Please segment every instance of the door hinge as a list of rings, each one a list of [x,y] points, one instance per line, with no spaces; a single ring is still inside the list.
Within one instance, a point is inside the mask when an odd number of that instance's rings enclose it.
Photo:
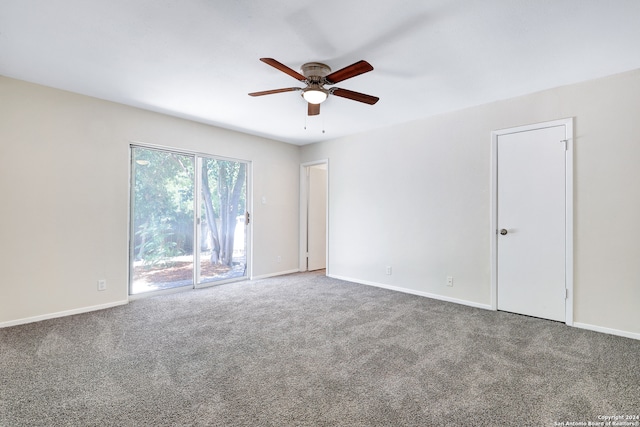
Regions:
[[[569,297],[569,292],[567,288],[565,288],[565,299],[568,299]]]
[[[245,212],[245,223],[247,226],[250,222],[250,216],[249,212]]]
[[[564,150],[567,151],[568,149],[568,141],[570,140],[566,139],[565,139],[560,141],[561,142],[564,144]]]

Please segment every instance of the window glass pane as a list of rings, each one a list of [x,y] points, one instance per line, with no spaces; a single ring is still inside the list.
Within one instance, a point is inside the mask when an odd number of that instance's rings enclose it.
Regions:
[[[193,286],[194,224],[194,157],[165,151],[136,147],[132,147],[132,230],[131,261],[132,269],[131,294],[183,286]]]
[[[200,282],[206,282],[236,278],[245,276],[247,263],[246,248],[246,193],[247,167],[246,163],[208,158],[202,158],[202,190],[200,236]]]

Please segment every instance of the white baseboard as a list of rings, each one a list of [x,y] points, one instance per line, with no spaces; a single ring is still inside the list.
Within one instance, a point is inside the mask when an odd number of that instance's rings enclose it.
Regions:
[[[609,328],[588,324],[578,322],[574,322],[572,326],[579,328],[607,334],[615,335],[619,336],[633,339],[640,340],[640,333],[637,333]]]
[[[330,277],[341,280],[382,288],[439,300],[449,302],[460,304],[482,309],[493,310],[490,304],[482,304],[474,302],[420,291],[368,281],[346,277],[335,275],[327,275]],[[573,322],[570,326],[602,333],[640,340],[640,333],[626,331],[609,328],[577,322]]]
[[[491,304],[482,304],[470,301],[420,291],[368,281],[335,275],[326,275],[329,277],[350,282],[421,296],[429,298],[483,309],[492,310]],[[100,310],[127,304],[130,300],[124,300],[116,302],[92,306],[52,313],[9,321],[4,322],[0,322],[0,329],[3,328],[51,319]],[[640,340],[640,333],[631,332],[578,322],[573,322],[574,327],[617,336]],[[251,280],[256,280],[300,272],[297,269],[251,277]]]
[[[92,306],[52,313],[9,321],[4,322],[0,322],[0,328],[15,326],[30,323],[56,318],[89,312],[105,309],[127,304],[129,300],[124,300],[116,302]]]
[[[256,276],[252,276],[250,280],[258,280],[273,277],[296,273],[300,272],[300,270],[299,269],[295,269],[293,270],[284,271],[280,272],[272,273]]]
[[[341,280],[382,288],[429,298],[449,302],[483,309],[492,310],[491,304],[483,304],[470,301],[424,292],[406,288],[388,285],[369,281],[334,275],[328,275],[326,276]]]

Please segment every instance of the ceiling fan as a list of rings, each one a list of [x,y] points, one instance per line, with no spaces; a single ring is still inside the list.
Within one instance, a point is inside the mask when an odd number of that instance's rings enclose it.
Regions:
[[[333,95],[372,105],[379,101],[377,97],[335,87],[327,89],[325,85],[330,86],[345,80],[373,70],[372,66],[367,62],[362,60],[332,73],[330,67],[324,64],[315,62],[306,63],[301,66],[301,74],[272,58],[260,58],[261,61],[273,67],[306,84],[305,88],[293,87],[248,93],[252,96],[259,96],[292,91],[302,91],[302,96],[308,103],[308,115],[311,116],[320,114],[320,104],[327,99],[328,95]]]

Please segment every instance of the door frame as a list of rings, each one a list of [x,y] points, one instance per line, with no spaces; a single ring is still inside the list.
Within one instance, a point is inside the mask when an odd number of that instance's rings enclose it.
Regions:
[[[307,221],[308,207],[308,188],[307,171],[309,167],[325,164],[327,169],[326,190],[326,241],[325,245],[326,249],[326,275],[329,275],[329,229],[330,220],[329,215],[329,201],[330,181],[329,160],[327,159],[313,161],[300,164],[300,201],[299,240],[299,271],[308,271],[307,256],[307,241],[308,225]]]
[[[497,144],[499,136],[515,133],[524,132],[560,126],[565,126],[565,253],[565,287],[567,291],[565,302],[565,324],[573,326],[573,199],[573,117],[557,120],[492,131],[491,136],[490,210],[490,254],[491,276],[491,309],[497,312],[497,274],[498,270],[497,249],[498,240],[497,197],[498,155]]]

